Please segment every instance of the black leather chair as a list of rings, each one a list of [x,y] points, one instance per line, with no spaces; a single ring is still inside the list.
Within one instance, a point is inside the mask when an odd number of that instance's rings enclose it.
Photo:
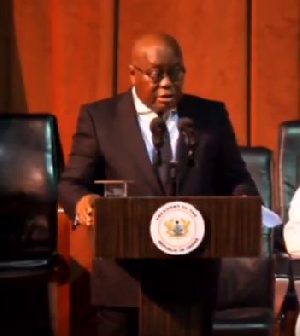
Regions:
[[[261,259],[246,258],[234,259],[223,259],[219,285],[218,305],[215,313],[213,326],[215,334],[230,335],[236,334],[241,335],[253,334],[258,335],[272,335],[274,326],[274,288],[275,282],[274,265],[274,261],[271,256],[272,250],[272,243],[270,231],[262,228],[262,238],[265,246],[264,255]],[[256,183],[264,202],[265,206],[272,208],[273,202],[273,154],[269,149],[261,147],[251,148],[242,146],[241,150],[243,158],[251,175]]]
[[[278,184],[279,206],[281,216],[284,224],[288,219],[288,212],[291,200],[296,190],[300,183],[299,169],[300,150],[300,123],[299,119],[294,121],[287,121],[282,123],[279,128],[279,141],[278,148],[279,152],[278,169]],[[292,263],[289,260],[288,254],[284,255],[284,247],[281,247],[282,252],[281,263],[278,263],[277,272],[280,272],[281,276],[281,281],[285,281],[288,289],[281,309],[281,334],[284,335],[287,327],[287,317],[289,313],[298,310],[298,303],[294,283],[294,279]],[[280,237],[283,242],[282,233]]]
[[[237,334],[240,335],[273,335],[274,325],[274,284],[275,280],[274,273],[274,263],[273,258],[264,258],[260,259],[254,258],[242,258],[240,259],[224,259],[222,262],[222,269],[220,279],[218,304],[213,323],[214,334],[231,335]]]
[[[246,164],[247,168],[251,175],[256,185],[264,203],[264,206],[270,209],[274,209],[274,160],[273,153],[270,149],[263,147],[241,147],[242,156]],[[273,236],[272,238],[273,231],[263,227],[262,233],[264,252],[265,255],[270,255],[273,250]]]
[[[43,336],[52,335],[48,295],[48,283],[51,279],[59,262],[57,251],[57,184],[60,172],[63,167],[63,157],[58,134],[57,122],[54,116],[45,114],[32,115],[0,115],[0,298],[0,307],[1,311],[0,330],[0,335],[36,335]]]
[[[247,168],[255,182],[261,196],[266,207],[272,209],[274,205],[274,167],[274,160],[273,153],[270,149],[263,147],[240,147],[243,158],[246,164]]]
[[[281,216],[285,223],[288,218],[288,213],[289,205],[295,191],[298,187],[300,183],[300,121],[286,121],[281,124],[279,128],[279,158],[278,167],[279,177],[278,175],[279,183],[279,203]]]

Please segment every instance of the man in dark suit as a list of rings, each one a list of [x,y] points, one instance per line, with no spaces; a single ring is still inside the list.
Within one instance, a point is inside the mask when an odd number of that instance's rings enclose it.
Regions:
[[[151,120],[158,115],[162,115],[169,133],[169,145],[172,157],[178,159],[177,188],[177,195],[183,196],[216,195],[258,195],[257,190],[243,162],[225,106],[221,103],[181,93],[186,71],[180,46],[174,38],[165,34],[149,34],[142,37],[135,42],[129,67],[132,86],[129,91],[114,97],[83,106],[79,116],[69,161],[59,185],[60,201],[71,218],[77,217],[78,222],[86,226],[93,225],[93,203],[101,192],[94,183],[95,179],[133,180],[134,184],[130,187],[130,196],[159,196],[169,194],[158,174],[153,173],[153,145],[149,127]],[[115,307],[134,306],[137,289],[126,273],[115,266],[102,261],[94,275],[94,280],[97,290],[93,301],[96,305],[106,308],[99,311],[99,336],[134,335],[135,331],[128,331],[124,326],[129,319]],[[197,146],[195,152],[195,166],[187,167],[185,154],[180,149],[179,133],[176,122],[185,116],[193,121],[197,138]]]

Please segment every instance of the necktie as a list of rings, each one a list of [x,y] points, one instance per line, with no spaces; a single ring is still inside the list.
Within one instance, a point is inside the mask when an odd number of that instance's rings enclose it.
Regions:
[[[158,175],[158,177],[163,188],[166,194],[169,194],[170,180],[170,162],[172,159],[172,153],[170,139],[170,135],[167,127],[165,127],[165,131],[163,137],[163,143],[159,150],[160,152],[160,159],[154,159],[154,163],[155,161],[157,163],[156,167]],[[158,153],[156,149],[154,149],[155,153],[156,156]]]

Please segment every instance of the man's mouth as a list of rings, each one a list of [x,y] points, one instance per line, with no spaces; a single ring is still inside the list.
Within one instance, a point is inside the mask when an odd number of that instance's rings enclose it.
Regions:
[[[163,94],[165,95],[161,95],[157,97],[157,100],[161,102],[166,102],[170,101],[174,99],[174,95],[170,94]]]

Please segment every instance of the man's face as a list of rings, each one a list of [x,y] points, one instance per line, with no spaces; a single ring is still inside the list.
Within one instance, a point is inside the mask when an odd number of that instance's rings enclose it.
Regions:
[[[135,63],[130,65],[130,76],[132,84],[135,86],[137,94],[143,103],[156,112],[162,113],[176,107],[182,95],[182,89],[185,71],[181,55],[175,52],[171,47],[163,45],[161,46],[157,45],[145,48],[139,57],[135,61]]]

